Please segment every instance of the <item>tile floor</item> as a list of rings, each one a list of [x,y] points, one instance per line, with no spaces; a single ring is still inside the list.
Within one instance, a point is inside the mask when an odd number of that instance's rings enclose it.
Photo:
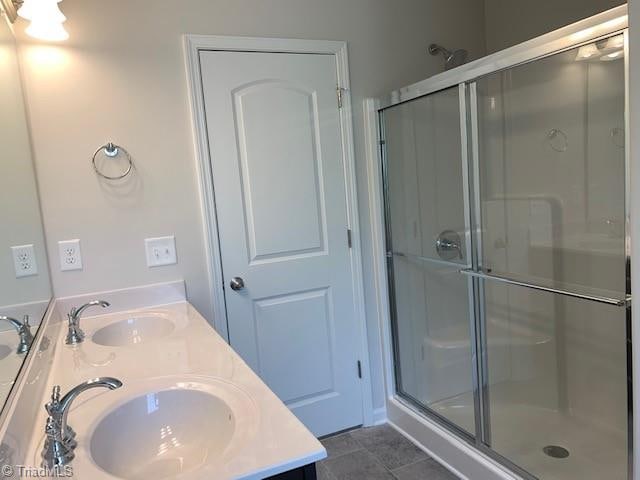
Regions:
[[[369,428],[364,428],[344,433],[321,440],[327,451],[329,457],[317,464],[318,480],[458,480],[455,476],[387,424]]]

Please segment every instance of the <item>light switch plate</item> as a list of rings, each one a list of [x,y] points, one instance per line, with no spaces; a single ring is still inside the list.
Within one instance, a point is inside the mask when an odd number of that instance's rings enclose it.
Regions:
[[[29,245],[13,246],[11,248],[15,271],[16,278],[20,278],[39,274],[38,273],[34,246],[30,244]]]
[[[165,237],[149,238],[145,239],[145,245],[147,262],[147,266],[151,267],[169,265],[177,263],[177,256],[174,235]]]
[[[58,242],[61,271],[83,270],[82,258],[79,239],[74,239],[72,240],[60,241]]]

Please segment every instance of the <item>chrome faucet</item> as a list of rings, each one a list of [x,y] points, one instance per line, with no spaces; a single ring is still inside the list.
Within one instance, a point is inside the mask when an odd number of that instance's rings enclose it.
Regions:
[[[68,328],[68,333],[65,342],[68,345],[74,345],[84,341],[85,334],[81,329],[79,324],[81,315],[87,308],[95,306],[100,306],[104,308],[111,306],[108,302],[101,300],[97,300],[85,304],[79,307],[73,307],[68,315],[67,314],[69,323]]]
[[[16,329],[18,333],[19,337],[19,343],[16,352],[18,354],[23,354],[28,352],[32,342],[33,342],[33,336],[30,329],[31,327],[29,323],[29,315],[25,315],[22,322],[11,317],[5,316],[0,315],[0,321],[7,321],[11,323]]]
[[[84,391],[94,388],[106,388],[113,390],[122,387],[122,381],[111,377],[101,377],[83,382],[72,389],[60,399],[60,386],[54,386],[50,402],[45,405],[48,416],[45,428],[46,439],[42,454],[42,466],[52,468],[69,464],[75,456],[74,450],[77,446],[74,430],[69,426],[67,421],[69,411],[74,400]]]

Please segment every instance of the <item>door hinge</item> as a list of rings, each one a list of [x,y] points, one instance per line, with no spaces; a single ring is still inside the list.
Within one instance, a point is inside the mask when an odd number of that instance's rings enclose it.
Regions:
[[[343,96],[346,89],[337,85],[336,87],[336,91],[338,104],[338,108],[341,109],[343,106]]]
[[[361,362],[359,359],[357,362],[357,368],[358,378],[362,379],[362,367]]]
[[[348,248],[352,248],[352,233],[351,229],[347,229],[347,238]]]

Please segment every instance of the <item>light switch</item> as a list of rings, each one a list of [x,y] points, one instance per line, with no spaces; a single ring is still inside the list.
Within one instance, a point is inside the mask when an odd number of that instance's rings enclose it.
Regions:
[[[58,241],[60,265],[61,271],[65,271],[82,270],[83,268],[81,252],[79,239],[72,239],[74,240]]]
[[[11,247],[12,254],[16,278],[18,278],[36,275],[38,272],[34,247],[31,243],[30,245],[15,246]]]
[[[169,265],[178,263],[177,262],[175,239],[174,235],[165,237],[149,238],[145,239],[145,245],[147,261],[147,265],[151,267]]]

